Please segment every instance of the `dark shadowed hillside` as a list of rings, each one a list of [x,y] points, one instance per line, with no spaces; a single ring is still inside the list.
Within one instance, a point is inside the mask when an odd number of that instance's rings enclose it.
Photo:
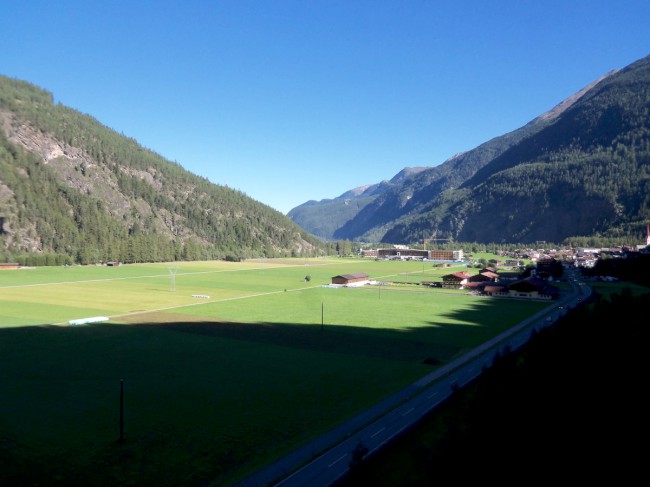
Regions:
[[[559,478],[579,482],[634,484],[645,472],[645,457],[637,442],[647,429],[644,425],[648,402],[642,385],[645,381],[644,347],[649,334],[644,315],[650,300],[650,293],[636,297],[625,288],[608,300],[598,297],[591,306],[572,310],[555,325],[534,335],[522,349],[500,357],[473,383],[460,390],[422,421],[393,440],[335,484],[336,487],[371,485],[378,487],[401,485],[417,486],[452,485],[478,481],[533,482],[555,482]],[[623,309],[627,319],[620,320]]]

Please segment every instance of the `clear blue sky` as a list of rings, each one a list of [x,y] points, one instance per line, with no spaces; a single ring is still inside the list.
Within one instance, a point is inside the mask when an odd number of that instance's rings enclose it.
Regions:
[[[55,101],[93,116],[97,120],[214,183],[232,187],[284,213],[311,199],[334,198],[349,189],[389,179],[406,166],[434,166],[458,152],[469,150],[494,137],[516,129],[612,69],[621,68],[650,54],[650,1],[646,0],[509,0],[503,1],[365,0],[169,1],[111,0],[5,0],[0,17],[0,74],[28,81],[53,93]]]

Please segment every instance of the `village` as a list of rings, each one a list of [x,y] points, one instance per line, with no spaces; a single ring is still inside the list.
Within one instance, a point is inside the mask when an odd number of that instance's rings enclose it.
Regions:
[[[476,274],[463,270],[442,275],[440,280],[424,280],[411,284],[450,289],[464,289],[475,295],[495,297],[541,300],[555,300],[559,298],[560,292],[558,286],[552,285],[553,281],[561,280],[565,269],[593,268],[598,259],[625,259],[631,253],[650,254],[650,225],[647,230],[646,243],[631,247],[597,248],[545,248],[498,251],[497,255],[503,259],[492,259],[488,266],[474,261],[472,254],[466,254],[461,250],[436,250],[416,249],[401,245],[383,248],[360,250],[361,257],[379,260],[419,260],[443,267],[462,265],[481,268]],[[388,283],[374,281],[365,273],[353,273],[333,276],[329,287],[356,287],[368,285],[384,285]],[[598,276],[602,280],[611,281],[617,279],[610,276]]]
[[[535,273],[531,273],[528,277],[522,278],[519,272],[500,272],[494,267],[488,266],[473,275],[466,271],[453,272],[442,276],[441,281],[426,281],[412,282],[411,284],[440,288],[453,289],[465,289],[477,295],[512,298],[543,300],[553,300],[559,298],[559,288]],[[381,286],[391,284],[401,284],[397,283],[380,282],[372,280],[368,274],[362,273],[352,273],[333,276],[330,283],[327,287],[357,287],[369,285],[376,285]]]

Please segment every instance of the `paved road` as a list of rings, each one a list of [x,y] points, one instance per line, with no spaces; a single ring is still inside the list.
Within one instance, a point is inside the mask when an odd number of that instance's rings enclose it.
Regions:
[[[285,487],[328,487],[348,471],[355,450],[360,444],[367,449],[368,456],[432,410],[448,397],[457,387],[461,387],[476,378],[485,367],[489,367],[498,353],[517,349],[529,340],[532,329],[539,329],[556,321],[566,308],[578,304],[590,295],[590,289],[571,280],[575,292],[507,331],[386,399],[368,410],[295,451],[239,483],[237,487],[264,487],[268,486]]]

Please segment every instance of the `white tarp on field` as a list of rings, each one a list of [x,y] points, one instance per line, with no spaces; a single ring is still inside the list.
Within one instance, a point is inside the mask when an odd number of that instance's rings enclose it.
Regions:
[[[70,320],[69,323],[71,325],[81,325],[85,324],[92,323],[107,321],[109,320],[109,317],[101,316],[97,316],[95,317],[84,318],[82,319]]]

